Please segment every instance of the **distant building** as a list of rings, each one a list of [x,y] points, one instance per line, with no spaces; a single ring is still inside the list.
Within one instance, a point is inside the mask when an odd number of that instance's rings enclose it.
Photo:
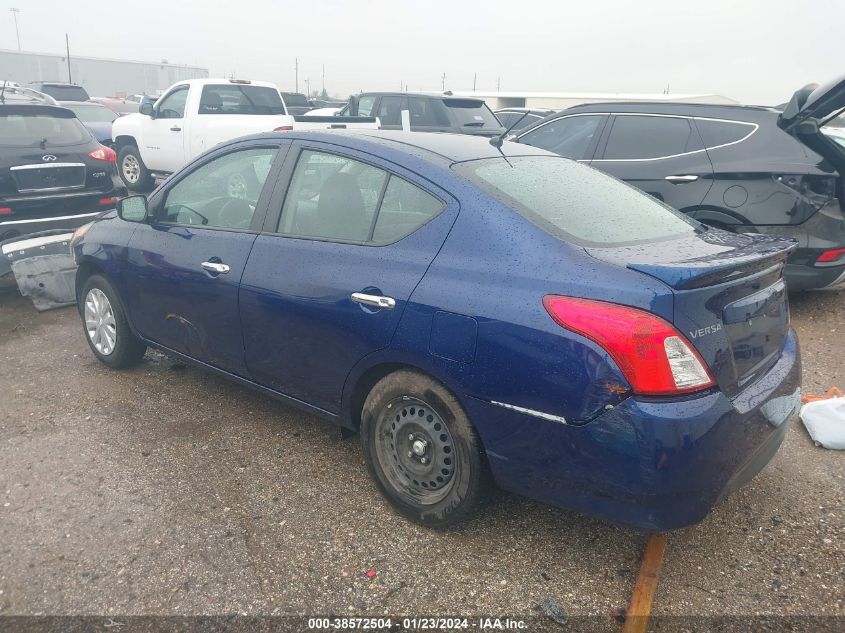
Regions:
[[[156,95],[179,80],[209,77],[209,71],[204,68],[173,64],[163,61],[159,63],[96,58],[71,55],[70,69],[73,82],[84,87],[90,95],[103,97],[136,94]],[[0,50],[0,79],[14,81],[23,85],[35,81],[68,81],[67,59],[64,55]]]
[[[453,91],[453,95],[483,98],[489,107],[494,110],[515,107],[523,107],[541,109],[560,110],[580,104],[602,102],[635,101],[667,101],[683,103],[736,104],[740,102],[718,94],[680,94],[624,93],[531,92],[515,92]]]

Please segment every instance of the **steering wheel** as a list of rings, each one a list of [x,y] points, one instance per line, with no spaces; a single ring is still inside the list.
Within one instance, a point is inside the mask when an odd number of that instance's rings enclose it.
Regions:
[[[224,202],[220,209],[219,216],[222,224],[228,228],[241,229],[249,229],[256,206],[241,198],[230,198]]]
[[[199,217],[201,221],[199,224],[203,225],[207,225],[209,222],[208,218],[199,212],[185,204],[179,203],[176,205],[180,210],[177,214],[177,218],[181,211],[181,209],[187,209],[191,213]],[[194,224],[194,223],[188,220],[188,224]]]

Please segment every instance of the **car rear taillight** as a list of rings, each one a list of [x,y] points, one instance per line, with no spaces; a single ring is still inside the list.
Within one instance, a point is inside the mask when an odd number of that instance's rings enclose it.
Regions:
[[[273,131],[278,131],[276,132],[285,131],[291,131],[293,130],[293,126],[285,125],[284,126],[280,126],[274,129]]]
[[[118,201],[118,197],[113,196],[111,197],[106,197],[100,198],[98,202],[100,206],[114,205]]]
[[[552,295],[543,298],[543,304],[550,315],[558,324],[597,343],[613,358],[635,393],[642,395],[675,395],[708,389],[715,385],[713,378],[700,356],[680,332],[662,318],[643,310],[606,302]]]
[[[89,157],[95,160],[110,162],[116,162],[116,154],[111,148],[104,146],[100,146],[100,147],[88,153]]]
[[[12,209],[9,207],[0,207],[0,215],[12,215],[13,213]]]
[[[815,261],[816,264],[833,264],[842,259],[845,264],[845,248],[838,248],[836,249],[832,249],[822,252]]]

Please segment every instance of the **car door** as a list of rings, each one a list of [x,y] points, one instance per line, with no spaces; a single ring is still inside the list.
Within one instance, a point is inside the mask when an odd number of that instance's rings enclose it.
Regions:
[[[598,113],[579,113],[562,116],[543,123],[524,132],[517,137],[518,142],[541,148],[575,160],[584,161],[589,161],[594,154],[609,115]]]
[[[154,107],[155,117],[144,117],[141,141],[143,145],[142,156],[148,168],[154,171],[174,172],[185,164],[185,149],[184,122],[189,86],[184,84],[175,87],[157,102]]]
[[[680,116],[641,114],[622,114],[616,113],[609,123],[609,133],[605,133],[596,157],[590,162],[592,166],[619,178],[677,209],[682,210],[697,206],[703,201],[713,182],[713,169],[697,129],[689,118]]]
[[[294,398],[332,412],[338,412],[343,385],[354,364],[369,354],[389,345],[409,297],[446,238],[458,212],[457,202],[443,191],[413,174],[372,156],[330,145],[303,143],[295,145],[288,156],[285,172],[291,174],[288,189],[274,194],[264,232],[256,240],[241,284],[240,301],[246,359],[250,374],[256,381]]]
[[[150,221],[138,226],[130,239],[121,292],[127,303],[134,328],[145,338],[204,363],[241,375],[245,374],[241,328],[238,310],[238,288],[250,250],[262,223],[271,186],[275,179],[271,174],[280,167],[277,156],[287,148],[288,142],[252,141],[220,149],[178,175],[150,199]]]

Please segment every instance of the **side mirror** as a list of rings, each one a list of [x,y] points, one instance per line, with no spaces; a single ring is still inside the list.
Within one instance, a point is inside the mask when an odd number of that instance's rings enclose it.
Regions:
[[[152,103],[149,101],[145,101],[140,104],[139,109],[139,113],[147,116],[154,117],[154,111]]]
[[[144,195],[134,195],[119,200],[117,204],[117,211],[120,218],[126,221],[139,223],[145,221],[148,213],[147,200]]]

